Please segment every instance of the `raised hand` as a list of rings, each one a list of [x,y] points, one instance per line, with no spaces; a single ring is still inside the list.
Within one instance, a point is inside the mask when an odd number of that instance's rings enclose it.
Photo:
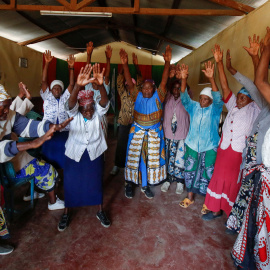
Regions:
[[[91,55],[93,51],[94,50],[93,43],[91,40],[90,43],[89,41],[86,45],[87,53],[89,55]]]
[[[93,75],[94,81],[92,83],[94,82],[95,83],[98,85],[102,85],[103,84],[104,76],[105,69],[104,67],[101,73],[100,70],[100,64],[98,64],[96,63],[93,67]]]
[[[213,49],[212,50],[213,55],[215,59],[216,63],[221,62],[222,62],[223,58],[223,49],[221,52],[220,45],[216,44],[215,43],[215,48]]]
[[[107,59],[110,59],[112,55],[112,49],[110,45],[107,45],[106,47],[105,54]]]
[[[94,79],[95,78],[90,78],[90,73],[91,75],[92,68],[91,64],[87,64],[84,68],[82,67],[79,74],[78,75],[76,84],[80,86],[85,86],[87,84],[93,81]]]
[[[121,62],[123,65],[126,64],[128,64],[128,55],[125,50],[121,48],[119,53]]]
[[[213,62],[209,61],[205,63],[205,70],[202,70],[203,74],[204,73],[207,78],[212,79],[214,76],[214,64],[211,63]]]
[[[176,72],[176,66],[172,64],[171,66],[170,64],[169,73],[169,78],[173,78],[175,76]]]
[[[266,28],[267,32],[264,38],[264,43],[263,41],[264,46],[270,46],[270,27],[268,27]]]
[[[54,128],[54,132],[56,131],[60,131],[60,130],[65,128],[73,119],[73,117],[72,117],[70,118],[69,118],[63,122],[59,124],[52,124],[52,126],[50,126],[50,130],[53,126]]]
[[[229,71],[230,68],[232,68],[231,61],[230,50],[228,49],[226,53],[226,67]]]
[[[165,62],[170,62],[172,57],[172,48],[168,45],[167,44],[166,49],[164,54],[162,54]]]
[[[19,97],[21,98],[25,97],[30,100],[31,99],[31,95],[27,87],[24,83],[21,82],[18,84],[20,93],[19,92]]]
[[[250,36],[248,37],[249,39],[250,48],[243,46],[243,48],[247,51],[250,56],[254,56],[258,55],[259,50],[260,46],[260,37],[255,34],[253,36],[253,40]]]
[[[189,70],[188,65],[182,64],[180,68],[181,76],[181,78],[185,80],[186,79],[187,79],[189,73],[188,72],[188,68]]]
[[[182,78],[181,72],[181,68],[179,64],[177,64],[176,67],[175,75],[178,80],[181,80]]]
[[[136,65],[138,65],[138,59],[136,54],[134,53],[132,53],[133,64]]]
[[[51,54],[51,51],[47,50],[46,50],[44,54],[43,52],[44,58],[46,63],[50,63],[52,61],[53,57]]]
[[[69,55],[69,56],[66,61],[67,61],[68,65],[69,68],[73,68],[75,63],[75,59],[74,55]]]

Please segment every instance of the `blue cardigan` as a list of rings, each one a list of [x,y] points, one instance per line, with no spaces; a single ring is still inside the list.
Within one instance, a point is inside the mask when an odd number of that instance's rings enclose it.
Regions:
[[[218,147],[219,142],[220,138],[218,132],[220,117],[224,103],[221,96],[220,92],[212,91],[213,103],[209,107],[203,108],[201,107],[199,102],[193,101],[189,96],[186,89],[184,93],[181,93],[181,100],[183,105],[190,116],[190,125],[188,134],[185,143],[193,150],[199,153],[207,151],[212,149]]]

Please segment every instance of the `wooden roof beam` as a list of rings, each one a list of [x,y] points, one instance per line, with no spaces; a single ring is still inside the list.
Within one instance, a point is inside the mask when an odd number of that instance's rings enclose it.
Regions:
[[[254,10],[254,8],[244,4],[231,0],[210,0],[208,1],[213,2],[226,7],[232,8],[239,11],[246,13],[248,13]]]
[[[85,7],[90,5],[97,0],[83,0],[83,1],[79,3],[76,5],[76,9],[77,11]]]
[[[134,7],[129,8],[127,7],[84,7],[79,11],[86,12],[106,12],[116,14],[133,14],[144,15],[167,16],[243,16],[244,12],[236,10],[226,10],[204,9],[167,9],[145,8],[140,8],[138,12],[134,12]],[[5,10],[28,11],[38,11],[42,10],[57,11],[71,11],[67,7],[63,6],[56,6],[34,5],[16,5],[15,8],[10,5],[0,5],[0,10]]]
[[[67,8],[68,10],[71,9],[71,4],[65,0],[55,0],[58,2],[63,6]]]

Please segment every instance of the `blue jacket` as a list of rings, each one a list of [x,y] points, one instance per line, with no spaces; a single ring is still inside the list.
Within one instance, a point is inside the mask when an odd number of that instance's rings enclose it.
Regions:
[[[181,93],[181,100],[186,110],[190,116],[190,125],[188,134],[185,142],[190,148],[199,153],[207,151],[212,149],[218,147],[219,142],[220,138],[218,132],[220,117],[222,110],[224,102],[222,100],[221,94],[212,90],[213,102],[210,106],[205,108],[201,108],[200,103],[192,100],[189,96],[186,89],[184,93]]]

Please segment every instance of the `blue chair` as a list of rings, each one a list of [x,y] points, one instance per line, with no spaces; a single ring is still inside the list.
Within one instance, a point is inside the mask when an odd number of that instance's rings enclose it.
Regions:
[[[6,211],[7,218],[10,222],[13,221],[14,217],[15,213],[16,214],[18,218],[20,216],[27,211],[34,208],[34,177],[32,176],[20,178],[16,178],[16,173],[14,169],[13,164],[10,162],[5,162],[7,163],[0,164],[0,177],[1,183],[4,188],[5,209]],[[30,191],[31,189],[31,200],[30,205],[22,209],[18,210],[17,211],[14,207],[14,194],[15,190],[19,188],[23,185],[30,182],[31,186]]]

